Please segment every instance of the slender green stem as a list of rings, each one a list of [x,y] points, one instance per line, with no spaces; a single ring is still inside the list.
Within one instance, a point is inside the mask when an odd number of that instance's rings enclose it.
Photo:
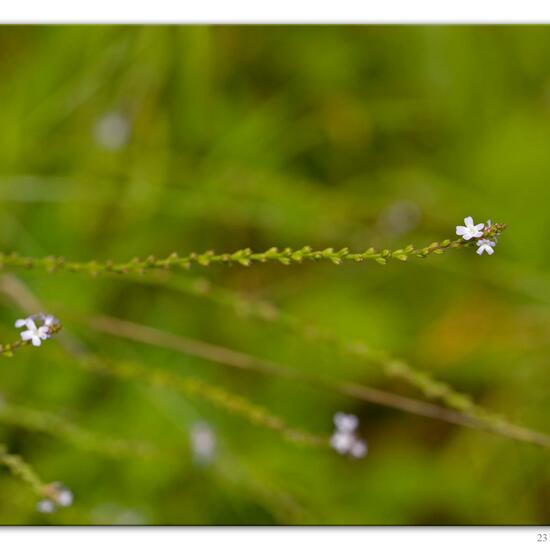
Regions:
[[[0,464],[3,464],[14,476],[18,478],[30,487],[37,497],[48,499],[57,504],[61,502],[61,495],[60,491],[62,487],[57,482],[49,483],[45,483],[34,470],[21,456],[9,453],[5,445],[0,444]]]
[[[77,447],[114,458],[130,457],[145,458],[154,458],[160,456],[161,452],[157,449],[153,448],[150,444],[139,441],[125,441],[89,431],[60,416],[47,411],[43,411],[9,403],[4,400],[0,404],[0,423],[14,425],[28,430],[45,433],[62,439]]]
[[[183,378],[163,369],[149,368],[130,362],[113,362],[106,358],[101,358],[79,346],[75,347],[65,340],[60,343],[74,360],[76,365],[84,370],[121,379],[145,383],[152,386],[171,389],[189,397],[199,398],[227,411],[240,416],[254,424],[265,427],[277,432],[287,440],[301,445],[319,447],[328,446],[329,434],[318,435],[288,426],[285,421],[274,415],[263,407],[252,403],[243,397],[195,378]],[[22,282],[12,275],[5,275],[0,280],[0,289],[21,307],[31,310],[42,309],[42,305]]]
[[[12,343],[4,344],[0,344],[0,355],[7,357],[12,357],[15,351],[20,348],[27,346],[31,344],[31,340],[24,341],[20,339]]]
[[[473,242],[461,239],[448,239],[421,247],[416,247],[411,244],[403,248],[394,250],[388,249],[376,250],[372,247],[362,252],[352,252],[347,248],[336,250],[329,248],[322,250],[314,250],[308,246],[297,249],[288,248],[280,249],[274,247],[262,252],[254,252],[248,248],[229,253],[216,253],[212,251],[201,253],[193,253],[183,256],[174,253],[161,260],[152,255],[145,259],[135,258],[128,262],[115,262],[111,261],[101,262],[95,260],[84,262],[68,261],[61,257],[50,256],[43,258],[34,258],[21,256],[15,253],[9,254],[0,254],[0,267],[41,268],[51,272],[59,270],[88,273],[92,275],[103,273],[125,274],[130,273],[142,273],[154,269],[190,268],[194,264],[205,266],[213,264],[239,264],[247,267],[254,263],[262,263],[273,262],[288,265],[305,261],[328,261],[338,265],[346,261],[357,262],[373,261],[379,264],[384,265],[392,260],[406,261],[414,257],[424,258],[433,254],[441,254],[450,249],[473,246]],[[505,224],[494,224],[484,232],[484,237],[490,237],[499,233],[505,229]]]
[[[110,317],[89,317],[86,322],[91,328],[114,335],[178,351],[182,353],[240,369],[259,371],[271,375],[309,382],[334,391],[366,401],[414,414],[499,434],[509,438],[530,443],[550,449],[550,436],[519,426],[515,425],[471,402],[469,397],[455,392],[445,384],[433,381],[428,382],[443,391],[451,392],[445,399],[455,403],[455,410],[352,382],[337,380],[313,374],[306,374],[275,362],[207,343],[182,337],[142,325]],[[237,411],[247,416],[246,411]],[[464,403],[470,404],[467,408]]]
[[[57,504],[61,504],[61,491],[62,487],[58,482],[48,483],[43,482],[39,476],[34,470],[21,456],[9,453],[5,445],[0,444],[0,464],[2,464],[16,477],[17,477],[30,487],[33,492],[40,498],[48,499]]]
[[[125,361],[114,362],[107,359],[92,356],[79,360],[79,365],[85,369],[109,375],[124,380],[133,380],[143,382],[155,387],[170,389],[187,396],[202,399],[217,407],[244,418],[253,424],[278,432],[284,439],[300,445],[318,447],[328,446],[329,436],[312,434],[303,430],[290,427],[284,420],[273,414],[265,408],[249,401],[243,397],[218,386],[212,385],[200,379],[192,377],[182,377],[163,369],[145,367],[135,362]]]
[[[228,307],[238,314],[252,317],[275,324],[306,339],[324,343],[334,350],[380,366],[386,376],[402,380],[421,391],[428,399],[440,399],[445,405],[462,412],[475,412],[476,406],[471,397],[455,390],[446,383],[435,379],[428,373],[414,368],[404,361],[384,351],[375,349],[363,341],[352,341],[341,338],[325,327],[321,327],[285,312],[273,304],[264,300],[256,300],[218,286],[203,278],[187,278],[180,275],[176,278],[168,277],[151,278],[146,280],[136,277],[137,282],[160,286],[202,298],[224,307]]]
[[[31,340],[24,340],[20,339],[12,343],[0,344],[0,355],[6,357],[12,357],[15,351],[20,348],[31,345]],[[61,330],[62,326],[60,323],[57,322],[48,327],[49,335],[51,336],[55,334]]]
[[[30,486],[33,491],[37,496],[42,497],[48,492],[48,485],[42,481],[38,475],[31,466],[26,463],[19,455],[10,454],[4,445],[0,444],[0,463],[7,467],[12,474],[20,479],[25,483]]]
[[[415,371],[402,362],[395,360],[389,362],[384,369],[393,369],[394,373],[404,373],[410,368],[410,376],[403,377],[433,396],[439,391],[442,400],[454,406],[458,411],[350,382],[335,381],[309,376],[277,364],[218,346],[192,340],[126,321],[97,317],[88,321],[92,326],[114,334],[165,347],[238,368],[252,369],[296,379],[306,379],[356,398],[401,410],[407,412],[500,434],[506,437],[550,448],[550,436],[512,424],[474,404],[469,397],[458,393],[445,384],[432,380],[427,374]],[[317,446],[326,444],[327,438],[288,428],[283,421],[240,397],[193,379],[185,379],[163,371],[152,370],[133,364],[114,365],[87,352],[83,356],[68,349],[83,368],[125,379],[140,380],[153,385],[173,388],[182,393],[202,398],[258,424],[268,427],[283,434],[287,439]],[[372,353],[368,346],[348,343],[304,323],[264,302],[245,300],[234,293],[214,287],[202,279],[196,279],[191,285],[193,292],[202,295],[213,291],[220,303],[233,306],[239,311],[252,312],[260,318],[273,321],[283,317],[286,327],[303,331],[306,336],[324,339],[329,343],[335,338],[340,349],[362,355]],[[1,282],[2,290],[20,305],[27,304],[33,309],[40,308],[40,304],[18,280],[13,278],[3,278]],[[386,355],[375,351],[372,355],[364,355],[365,359],[382,361]],[[403,364],[406,368],[396,368]]]

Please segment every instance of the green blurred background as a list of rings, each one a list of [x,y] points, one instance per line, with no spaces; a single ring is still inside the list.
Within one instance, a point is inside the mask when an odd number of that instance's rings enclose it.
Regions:
[[[451,236],[466,215],[509,224],[493,257],[479,257],[468,249],[405,264],[196,267],[183,277],[201,276],[226,289],[270,302],[349,341],[358,340],[401,357],[517,423],[548,433],[550,250],[543,237],[550,233],[550,30],[546,27],[357,26],[353,27],[165,27],[0,27],[0,249],[33,256],[53,254],[76,260],[119,260],[180,252],[282,246],[351,247],[422,245]],[[36,498],[27,486],[0,469],[0,523],[111,524],[540,524],[550,522],[550,468],[548,451],[509,439],[368,404],[302,383],[233,369],[160,348],[99,333],[86,326],[78,315],[111,315],[275,361],[301,371],[355,381],[418,398],[418,391],[384,376],[379,368],[199,297],[120,278],[19,270],[12,273],[64,323],[64,335],[97,356],[132,361],[196,377],[244,396],[301,429],[329,435],[335,410],[356,413],[369,446],[369,456],[355,462],[326,449],[301,447],[199,399],[129,381],[121,381],[78,370],[59,339],[1,360],[0,392],[5,403],[56,413],[88,430],[114,438],[149,441],[173,452],[168,460],[114,459],[0,419],[0,441],[24,457],[46,481],[60,480],[74,491],[75,505],[48,516],[35,511]],[[2,293],[2,343],[18,337],[12,323],[25,312]],[[216,440],[209,460],[198,461],[190,438],[199,428]]]

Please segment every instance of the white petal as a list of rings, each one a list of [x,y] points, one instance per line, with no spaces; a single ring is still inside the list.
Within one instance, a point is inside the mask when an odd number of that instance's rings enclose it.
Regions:
[[[356,440],[353,444],[350,450],[350,454],[355,458],[360,458],[364,457],[367,453],[367,446],[365,442],[361,440]]]
[[[36,332],[36,326],[34,322],[30,317],[28,320],[27,318],[26,324],[27,328],[31,331]]]
[[[21,336],[22,340],[25,341],[32,339],[34,336],[34,332],[29,330],[25,330],[27,331],[23,331],[20,336]]]
[[[460,236],[464,235],[467,231],[467,228],[463,226],[456,226],[456,234]]]
[[[473,238],[473,236],[469,231],[467,232],[463,235],[463,239],[468,241],[469,240]]]
[[[483,229],[485,224],[481,223],[474,226],[474,228],[478,231]]]
[[[469,217],[464,218],[464,222],[466,226],[472,226],[473,224],[473,219],[470,215]]]
[[[16,328],[20,328],[27,325],[27,319],[19,319],[15,321],[15,326]]]
[[[42,326],[38,328],[37,334],[39,338],[44,339],[48,339],[50,336],[49,330],[46,326]]]
[[[72,492],[68,489],[64,487],[62,489],[58,491],[58,496],[57,501],[60,506],[65,507],[71,506],[73,502],[73,496]]]
[[[345,414],[341,412],[338,412],[333,415],[333,421],[336,427],[337,426],[338,428],[338,425],[341,421],[342,417],[346,416],[345,415]]]
[[[38,512],[47,514],[52,513],[55,511],[55,505],[51,500],[47,499],[42,499],[44,500],[40,500],[37,504],[37,510]]]
[[[337,432],[331,436],[331,445],[338,453],[343,454],[347,453],[353,443],[353,439],[351,434],[343,432]]]
[[[336,451],[341,454],[345,454],[346,450],[341,444],[339,439],[338,434],[334,434],[331,438],[331,439],[330,443],[332,448]]]
[[[488,247],[487,245],[486,250],[489,255],[492,255],[494,252],[493,247],[492,249],[489,245]]]
[[[485,245],[483,245],[479,247],[476,252],[477,252],[478,255],[482,255],[485,247]]]
[[[41,345],[41,340],[38,336],[34,335],[33,334],[32,341],[32,345],[37,347]]]
[[[358,420],[356,416],[351,414],[337,413],[334,416],[334,422],[338,430],[344,432],[353,432],[357,428],[358,424]]]

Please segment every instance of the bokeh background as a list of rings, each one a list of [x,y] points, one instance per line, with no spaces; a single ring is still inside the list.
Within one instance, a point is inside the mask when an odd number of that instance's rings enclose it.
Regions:
[[[318,248],[421,245],[450,237],[465,215],[509,224],[492,258],[467,249],[408,263],[331,265],[324,264],[197,267],[167,280],[209,284],[273,304],[308,323],[327,328],[344,341],[360,341],[400,357],[519,424],[548,433],[549,390],[550,214],[550,32],[547,27],[358,26],[354,27],[217,27],[17,26],[0,28],[0,248],[35,257],[53,254],[76,260],[117,260],[194,251],[312,245]],[[48,516],[35,511],[36,495],[3,467],[0,471],[0,524],[538,524],[550,522],[550,467],[548,451],[528,444],[367,403],[304,383],[235,369],[156,346],[98,332],[86,324],[88,317],[109,315],[274,361],[300,371],[353,381],[421,399],[419,391],[384,375],[379,367],[239,311],[164,285],[150,285],[125,278],[7,269],[21,301],[6,291],[0,295],[2,343],[18,338],[12,322],[26,313],[20,298],[33,296],[64,323],[64,337],[2,359],[0,371],[0,441],[22,456],[47,481],[60,480],[74,491],[75,505]],[[295,427],[317,434],[331,434],[334,411],[356,413],[370,450],[366,458],[353,461],[326,448],[303,447],[204,400],[134,381],[118,380],[78,369],[78,349],[112,361],[126,360],[196,378],[248,398]],[[109,457],[85,442],[70,441],[46,412],[106,438],[149,442],[170,454],[153,460],[133,456]],[[35,411],[33,429],[18,411]]]

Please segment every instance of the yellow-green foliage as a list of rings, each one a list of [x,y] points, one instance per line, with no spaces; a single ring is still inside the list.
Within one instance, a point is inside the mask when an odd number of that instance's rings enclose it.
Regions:
[[[325,524],[543,524],[549,522],[548,399],[549,257],[542,238],[548,230],[549,172],[548,31],[537,27],[65,27],[1,27],[0,154],[0,345],[0,523]],[[370,454],[357,462],[336,454],[328,445],[336,410],[356,414]],[[468,215],[509,225],[491,257],[476,255],[471,243],[455,238],[455,227]],[[38,348],[19,341],[13,321],[42,310],[58,317],[64,328]],[[35,511],[38,498],[59,499],[59,486],[60,481],[74,493],[74,505],[46,515]],[[206,424],[216,440],[211,456],[198,456],[192,434]],[[488,238],[505,228],[495,223]]]

